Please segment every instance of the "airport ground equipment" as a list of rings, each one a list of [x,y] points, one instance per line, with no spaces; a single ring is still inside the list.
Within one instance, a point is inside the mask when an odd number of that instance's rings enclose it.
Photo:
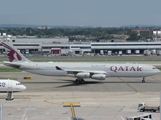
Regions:
[[[80,104],[79,102],[63,102],[63,107],[70,107],[71,109],[72,116],[71,120],[80,120],[80,119],[76,117],[74,107],[80,107],[79,103]]]
[[[29,80],[32,78],[28,76],[26,77],[24,77],[24,79]]]
[[[148,114],[140,115],[136,116],[126,117],[126,120],[152,120],[152,116],[149,112]]]
[[[157,112],[155,111],[160,111],[160,106],[155,107],[153,106],[147,106],[146,103],[139,103],[138,105],[138,109],[141,113],[142,110],[142,112],[146,111]]]

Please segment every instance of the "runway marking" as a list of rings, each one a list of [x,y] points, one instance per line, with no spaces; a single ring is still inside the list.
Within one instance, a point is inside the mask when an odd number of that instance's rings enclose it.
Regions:
[[[44,102],[51,104],[57,104],[57,103],[46,101],[48,100],[44,100]],[[58,105],[60,105],[59,103]]]
[[[132,86],[130,84],[119,77],[119,79],[125,83],[132,89],[137,93],[138,91]]]
[[[24,98],[32,98],[33,95],[24,95]]]
[[[158,81],[159,80],[161,80],[157,78],[159,77],[153,76],[151,78]]]
[[[126,120],[121,116],[120,116],[122,120]]]
[[[50,104],[52,104],[52,102],[49,102],[46,100],[43,101]]]
[[[36,110],[36,108],[25,108],[25,110],[22,116],[21,120],[27,120],[26,114],[28,110]]]
[[[7,74],[9,75],[5,75],[9,77],[13,75],[11,74]]]
[[[21,120],[24,120],[26,117],[26,115],[28,108],[26,108],[23,115],[22,116]]]
[[[82,98],[86,99],[86,98],[96,98],[97,99],[99,97],[99,98],[104,98],[104,95],[99,95],[99,93],[98,94],[91,95],[87,97],[87,96],[77,96],[77,97],[75,96],[74,99],[81,99]],[[127,93],[128,94],[116,93],[116,95],[119,95],[122,96],[122,95],[129,95],[129,94],[131,95],[133,93],[130,92],[130,93]],[[61,99],[71,99],[71,97],[61,97]],[[48,103],[53,103],[46,100],[43,101]],[[37,95],[37,96],[41,96],[41,95]],[[45,96],[45,95],[42,95],[42,96]],[[57,98],[55,98],[57,100]],[[35,96],[35,95],[32,95]],[[97,98],[96,97],[97,96]],[[136,94],[136,93],[135,93]],[[58,99],[59,99],[59,98]]]
[[[33,87],[27,87],[30,89],[35,89],[42,88],[46,88],[42,86],[35,86]]]

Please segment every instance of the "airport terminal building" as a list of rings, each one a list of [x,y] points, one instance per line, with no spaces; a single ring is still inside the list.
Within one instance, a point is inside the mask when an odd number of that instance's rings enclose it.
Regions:
[[[156,54],[161,55],[161,42],[85,42],[69,42],[69,39],[66,37],[62,37],[64,38],[37,38],[23,39],[25,38],[18,39],[14,39],[6,40],[11,42],[24,54],[64,54],[71,53],[75,54],[94,53],[95,55],[99,54],[104,55],[111,55],[136,54],[143,54],[147,55]],[[5,52],[4,49],[2,45],[0,45],[0,53],[2,54]],[[5,40],[0,40],[3,41]]]
[[[161,42],[109,42],[107,43],[91,43],[91,50],[95,52],[94,53],[102,52],[102,54],[109,54],[107,55],[114,54],[142,54],[156,54],[160,52],[161,48]]]

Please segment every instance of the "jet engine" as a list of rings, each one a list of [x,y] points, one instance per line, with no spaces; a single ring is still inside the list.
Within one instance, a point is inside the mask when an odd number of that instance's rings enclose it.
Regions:
[[[93,79],[100,80],[105,80],[106,76],[105,74],[95,74],[94,75],[93,74],[91,78]]]
[[[85,73],[81,72],[83,73],[77,73],[75,76],[75,77],[80,78],[89,78],[99,80],[105,80],[106,76],[105,74],[93,74],[91,77],[90,73]]]
[[[77,73],[75,77],[80,78],[90,78],[90,73],[85,73],[81,72],[83,73]]]

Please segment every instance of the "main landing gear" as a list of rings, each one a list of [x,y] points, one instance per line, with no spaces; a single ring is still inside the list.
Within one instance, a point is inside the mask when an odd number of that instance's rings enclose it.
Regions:
[[[81,84],[85,83],[84,79],[80,78],[77,78],[75,82],[78,84],[80,84],[81,82]]]
[[[7,93],[6,100],[13,100],[14,98],[12,95],[12,91],[8,91]]]
[[[142,83],[145,83],[145,77],[143,77]]]

